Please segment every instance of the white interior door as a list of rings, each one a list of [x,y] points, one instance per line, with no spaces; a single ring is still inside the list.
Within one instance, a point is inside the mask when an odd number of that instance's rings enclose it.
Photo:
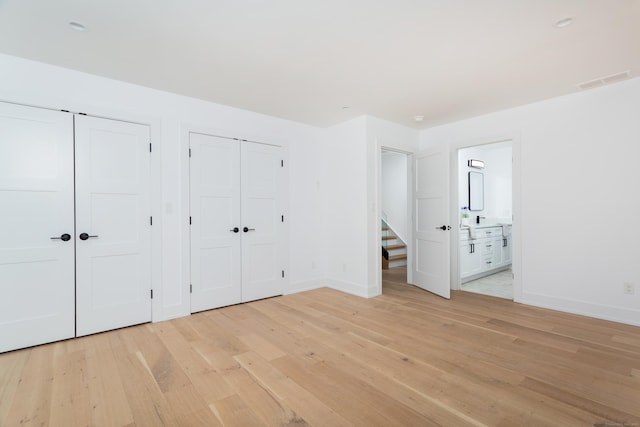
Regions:
[[[437,147],[414,154],[414,228],[413,232],[414,244],[413,279],[415,285],[446,298],[450,298],[450,253],[449,198],[449,152],[447,147]]]
[[[150,171],[149,128],[143,125],[85,116],[75,116],[76,152],[76,296],[77,336],[83,335],[151,321],[151,276]]]
[[[0,103],[0,352],[73,337],[74,333],[74,253],[73,132],[73,119],[70,114],[42,109]]]
[[[236,140],[191,132],[189,139],[191,152],[190,165],[191,241],[191,311],[195,312],[233,304],[241,303],[241,240],[242,236],[240,210],[240,143]]]
[[[242,302],[250,301],[283,294],[283,279],[282,240],[283,230],[281,190],[282,171],[280,147],[248,142],[242,142],[242,226],[243,230],[242,243]]]

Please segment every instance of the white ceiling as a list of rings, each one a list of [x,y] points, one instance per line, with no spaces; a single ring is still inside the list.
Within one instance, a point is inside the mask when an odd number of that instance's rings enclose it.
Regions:
[[[634,78],[640,73],[640,0],[0,0],[0,52],[319,126],[328,126],[365,113],[419,129],[577,91],[577,83],[629,70]],[[552,24],[565,17],[574,17],[574,24],[560,30]],[[83,23],[88,31],[76,32],[67,25],[71,21]],[[421,124],[414,121],[416,114],[426,117]]]

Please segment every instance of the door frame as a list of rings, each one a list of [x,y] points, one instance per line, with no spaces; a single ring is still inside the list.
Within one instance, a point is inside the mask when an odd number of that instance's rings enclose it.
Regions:
[[[407,283],[413,283],[413,277],[412,266],[414,261],[413,240],[413,164],[414,154],[418,151],[408,151],[383,144],[379,142],[376,146],[376,171],[377,201],[375,234],[376,244],[375,266],[376,270],[375,275],[377,285],[375,295],[369,295],[370,297],[382,294],[382,275],[381,252],[381,242],[382,234],[380,225],[382,218],[382,151],[390,151],[406,155],[407,169],[407,238],[406,244],[407,256]]]
[[[522,177],[521,166],[522,151],[521,144],[521,138],[519,133],[509,133],[451,144],[450,167],[451,174],[450,179],[451,206],[450,211],[450,221],[452,225],[450,257],[451,290],[460,290],[461,284],[459,266],[459,241],[460,237],[459,218],[459,197],[458,193],[459,183],[459,163],[458,156],[461,149],[469,148],[508,141],[512,142],[512,228],[512,262],[514,302],[522,302],[522,276],[521,272],[522,258],[522,232],[521,227],[523,220],[521,189]]]
[[[191,315],[191,297],[190,293],[191,275],[191,228],[189,223],[190,211],[190,162],[189,158],[190,138],[190,133],[198,133],[225,138],[280,147],[285,169],[285,174],[282,184],[282,208],[285,218],[283,234],[282,255],[285,272],[283,287],[283,295],[287,294],[290,288],[291,276],[289,243],[290,239],[289,214],[289,198],[290,168],[288,143],[277,137],[267,137],[259,135],[234,131],[195,124],[183,123],[180,129],[180,151],[179,155],[181,173],[180,190],[181,196],[179,214],[181,226],[180,231],[180,294],[181,304],[175,307],[179,310],[166,319]]]
[[[93,117],[148,126],[150,133],[150,143],[152,147],[152,153],[150,161],[150,196],[151,214],[153,218],[153,225],[151,229],[151,285],[154,290],[154,295],[151,306],[151,322],[168,319],[162,300],[163,280],[162,274],[163,264],[162,250],[163,244],[163,201],[162,182],[163,178],[162,169],[162,117],[121,111],[83,103],[69,102],[62,105],[65,113],[72,114],[81,114]],[[47,106],[48,100],[43,103],[1,98],[0,102],[47,110],[61,111],[61,106]]]

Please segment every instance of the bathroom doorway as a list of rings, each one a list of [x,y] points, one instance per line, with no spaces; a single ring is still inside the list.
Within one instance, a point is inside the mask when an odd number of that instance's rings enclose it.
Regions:
[[[512,263],[513,255],[512,225],[513,211],[513,174],[512,170],[513,148],[512,140],[504,141],[459,149],[458,154],[458,180],[459,236],[458,249],[460,290],[514,300]]]

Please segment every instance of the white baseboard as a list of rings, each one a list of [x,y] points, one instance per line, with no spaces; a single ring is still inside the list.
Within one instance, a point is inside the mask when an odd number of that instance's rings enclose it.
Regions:
[[[596,304],[589,302],[555,297],[546,295],[523,292],[522,295],[521,303],[534,306],[556,310],[606,320],[637,326],[640,326],[640,310],[636,310],[627,308],[600,304]]]
[[[359,284],[350,282],[337,280],[333,279],[326,279],[324,282],[327,287],[340,291],[361,297],[368,298],[368,288]]]
[[[287,295],[302,292],[320,288],[328,286],[326,280],[322,279],[313,279],[315,280],[310,280],[294,283],[290,283],[288,288],[283,292],[283,295]]]

